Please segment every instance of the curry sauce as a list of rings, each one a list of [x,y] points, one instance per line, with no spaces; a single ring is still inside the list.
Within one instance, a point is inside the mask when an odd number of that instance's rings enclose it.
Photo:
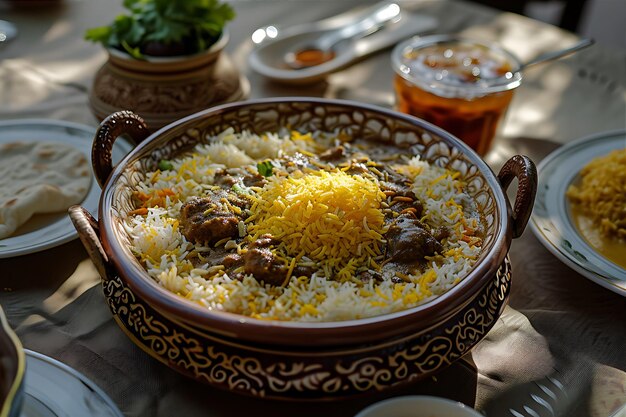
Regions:
[[[626,242],[614,237],[610,237],[603,233],[600,228],[596,225],[592,219],[583,213],[584,212],[575,206],[570,206],[570,213],[577,230],[587,243],[600,254],[612,262],[626,269]]]

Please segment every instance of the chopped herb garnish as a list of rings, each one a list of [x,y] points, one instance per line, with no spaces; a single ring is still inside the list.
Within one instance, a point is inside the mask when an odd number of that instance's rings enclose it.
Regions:
[[[162,171],[173,170],[174,168],[173,164],[170,161],[166,160],[160,160],[158,164],[158,168]]]
[[[245,194],[250,194],[250,191],[246,188],[243,187],[239,184],[234,184],[231,188],[233,192],[240,195]]]
[[[273,175],[273,164],[268,160],[261,162],[257,163],[257,167],[259,174],[265,177],[269,177]]]

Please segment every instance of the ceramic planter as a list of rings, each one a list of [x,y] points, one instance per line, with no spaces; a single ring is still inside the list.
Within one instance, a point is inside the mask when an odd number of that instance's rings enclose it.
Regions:
[[[89,96],[90,105],[95,116],[100,120],[116,111],[127,109],[140,113],[149,124],[151,129],[156,129],[188,115],[217,104],[230,102],[244,98],[249,92],[249,83],[238,71],[228,56],[223,50],[228,41],[228,33],[224,32],[212,47],[206,51],[192,55],[169,57],[147,57],[143,60],[136,59],[124,52],[113,48],[107,49],[108,59],[96,74]]]

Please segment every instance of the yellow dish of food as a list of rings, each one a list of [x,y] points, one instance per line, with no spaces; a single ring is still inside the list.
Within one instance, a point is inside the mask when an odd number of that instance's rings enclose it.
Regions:
[[[594,159],[580,171],[580,180],[570,186],[567,192],[567,196],[571,204],[572,217],[576,226],[585,239],[600,253],[621,267],[626,268],[626,149],[622,149]]]

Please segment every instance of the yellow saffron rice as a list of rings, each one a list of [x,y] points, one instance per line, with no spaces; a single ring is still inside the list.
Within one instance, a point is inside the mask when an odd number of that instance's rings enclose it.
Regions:
[[[580,171],[581,180],[579,185],[571,185],[566,194],[574,204],[597,223],[605,235],[626,239],[626,149],[612,151],[606,156],[595,158]]]
[[[249,231],[253,241],[265,234],[270,234],[282,242],[281,246],[288,255],[295,256],[307,254],[309,258],[322,262],[323,267],[330,276],[343,271],[346,279],[351,274],[350,267],[380,254],[381,243],[385,232],[384,217],[379,205],[385,196],[376,182],[360,176],[350,175],[337,169],[331,172],[323,171],[315,171],[297,178],[291,177],[272,177],[269,184],[261,189],[256,197],[251,209],[252,215],[245,221],[250,224]]]

